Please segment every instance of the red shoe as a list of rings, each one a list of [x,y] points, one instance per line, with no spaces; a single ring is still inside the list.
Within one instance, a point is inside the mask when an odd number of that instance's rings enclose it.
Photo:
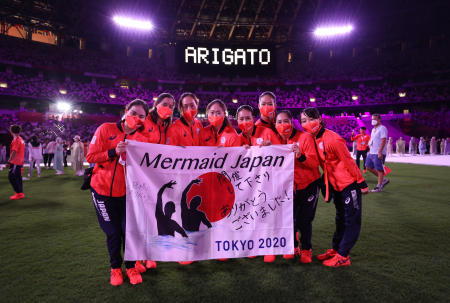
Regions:
[[[265,255],[264,258],[264,262],[269,263],[270,263],[274,262],[276,258],[275,255]]]
[[[333,249],[328,249],[325,253],[317,256],[317,259],[321,261],[332,258],[333,257],[337,254],[337,253],[338,252]]]
[[[285,259],[293,259],[294,258],[294,254],[284,254],[283,257]]]
[[[296,256],[300,256],[301,255],[301,251],[299,247],[295,247],[294,252],[294,254],[292,255],[283,255],[283,258],[286,259],[292,259]]]
[[[131,284],[134,285],[142,283],[142,279],[141,275],[137,270],[136,268],[130,268],[126,270],[126,273],[128,277]]]
[[[300,252],[300,262],[304,264],[308,264],[312,262],[312,249],[308,250],[306,250],[302,249]]]
[[[323,265],[331,267],[338,267],[345,266],[349,266],[351,265],[350,258],[348,257],[344,257],[338,254],[336,254],[333,258],[323,261]]]
[[[122,270],[121,268],[112,269],[111,267],[111,272],[110,283],[111,285],[116,286],[120,285],[123,283],[123,279]]]
[[[246,258],[252,259],[258,257],[256,256],[250,256]]]
[[[13,200],[18,200],[26,197],[25,196],[23,193],[17,193],[12,196],[10,196],[10,199]]]
[[[182,265],[189,265],[193,263],[195,261],[179,261],[178,263]]]
[[[157,268],[157,263],[155,261],[149,260],[145,260],[147,261],[144,261],[146,268],[149,269]]]
[[[228,258],[219,258],[221,259],[216,259],[216,260],[224,262],[228,260]]]
[[[136,261],[135,266],[136,270],[140,273],[142,273],[146,272],[146,267],[140,262],[142,261]]]

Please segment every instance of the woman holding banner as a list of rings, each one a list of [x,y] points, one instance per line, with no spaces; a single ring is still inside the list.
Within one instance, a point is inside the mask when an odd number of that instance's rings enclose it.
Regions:
[[[300,235],[301,250],[298,246],[298,238],[294,236],[295,255],[300,257],[300,262],[306,264],[312,262],[312,246],[311,242],[312,234],[312,222],[315,216],[316,209],[319,195],[319,183],[320,177],[319,166],[319,162],[313,139],[311,135],[305,132],[298,130],[293,127],[291,111],[283,110],[276,115],[276,128],[283,141],[284,144],[293,144],[293,149],[296,155],[294,171],[294,183],[295,187],[294,196],[294,235],[299,229]],[[284,259],[292,259],[294,255],[284,255]]]
[[[180,96],[178,103],[178,110],[180,114],[180,118],[169,127],[167,131],[166,144],[171,145],[176,145],[184,147],[187,146],[199,146],[200,140],[200,131],[204,128],[200,121],[195,118],[198,112],[199,100],[197,96],[194,93],[186,92]],[[193,261],[180,261],[179,264],[184,265],[188,265],[193,263]]]
[[[91,181],[91,191],[97,216],[100,226],[106,235],[108,252],[109,252],[111,269],[110,284],[116,286],[123,283],[122,266],[123,259],[121,254],[121,250],[125,242],[126,198],[126,192],[124,168],[119,161],[120,156],[125,153],[127,144],[124,139],[144,142],[148,139],[143,133],[143,125],[148,113],[148,106],[145,101],[137,99],[131,102],[126,106],[124,119],[116,123],[103,123],[96,131],[91,141],[86,159],[90,163],[95,163]],[[142,283],[142,278],[135,266],[135,261],[125,261],[126,273],[132,285]]]
[[[197,114],[198,112],[199,100],[195,94],[189,92],[185,92],[180,97],[178,104],[178,110],[180,114],[180,118],[169,127],[167,131],[166,144],[170,145],[189,146],[199,146],[199,138],[200,132],[203,127],[200,121],[196,119]]]
[[[173,110],[175,105],[175,99],[171,94],[167,93],[163,93],[159,95],[154,103],[152,108],[149,112],[144,124],[144,129],[143,133],[148,137],[147,143],[166,144],[166,133],[168,128],[172,123]]]
[[[238,126],[242,131],[239,136],[240,140],[240,145],[244,146],[245,148],[249,148],[251,146],[267,146],[273,144],[281,144],[281,141],[279,137],[270,127],[266,127],[260,124],[254,124],[253,108],[248,105],[242,105],[237,109],[236,118],[238,122]],[[274,262],[276,258],[275,255],[264,255],[264,262],[269,263]]]
[[[166,144],[166,134],[168,130],[172,123],[173,111],[175,104],[175,98],[171,94],[167,93],[161,93],[157,98],[154,103],[152,108],[149,112],[144,124],[144,129],[143,133],[147,136],[147,142],[157,144]],[[157,268],[157,263],[152,260],[144,260],[145,268],[140,261],[136,261],[136,267],[140,273],[145,272],[147,268]]]
[[[336,228],[332,242],[332,249],[328,249],[325,253],[317,256],[318,259],[322,261],[325,266],[336,267],[351,265],[349,255],[350,251],[357,241],[361,227],[362,194],[366,194],[369,192],[368,187],[359,169],[352,158],[347,148],[345,140],[337,134],[325,128],[321,116],[316,108],[305,108],[301,114],[301,124],[304,130],[311,134],[313,137],[319,160],[324,172],[325,194],[325,200],[328,202],[333,198],[336,210]]]
[[[242,132],[239,136],[241,141],[241,145],[247,146],[263,146],[273,144],[281,144],[281,141],[277,134],[269,128],[259,125],[255,125],[254,121],[253,108],[248,105],[242,105],[237,109],[236,118],[239,127]]]
[[[206,108],[206,112],[210,125],[200,130],[200,146],[218,146],[225,147],[240,146],[240,140],[238,135],[235,129],[231,126],[229,121],[227,117],[227,110],[226,106],[223,101],[216,99],[208,104]]]

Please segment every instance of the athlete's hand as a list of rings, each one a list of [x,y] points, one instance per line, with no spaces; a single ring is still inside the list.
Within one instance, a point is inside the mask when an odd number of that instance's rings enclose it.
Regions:
[[[173,180],[169,181],[166,185],[167,188],[173,189],[173,185],[178,184],[174,181]]]
[[[263,140],[263,141],[259,146],[259,147],[266,146],[270,146],[271,144],[272,143],[268,140]]]
[[[298,145],[297,144],[293,144],[292,147],[292,152],[296,153],[295,154],[295,157],[298,158],[300,154],[300,150]]]
[[[242,146],[246,149],[249,149],[250,147],[250,145],[246,144],[245,144]]]
[[[117,154],[119,155],[125,152],[126,152],[126,147],[128,144],[128,142],[122,141],[120,141],[116,147],[116,149],[115,149]]]

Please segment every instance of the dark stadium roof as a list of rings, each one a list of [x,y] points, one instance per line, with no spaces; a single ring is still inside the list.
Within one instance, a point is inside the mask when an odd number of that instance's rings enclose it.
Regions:
[[[375,1],[351,0],[146,0],[3,0],[0,9],[0,19],[13,24],[21,24],[71,35],[95,38],[105,37],[112,33],[110,19],[113,14],[120,13],[133,15],[150,16],[157,28],[152,39],[156,37],[162,41],[221,41],[254,43],[302,41],[317,23],[352,21],[366,33],[382,36],[401,34],[433,34],[440,33],[450,26],[447,15],[450,0],[430,0],[426,1],[412,0],[379,0]]]

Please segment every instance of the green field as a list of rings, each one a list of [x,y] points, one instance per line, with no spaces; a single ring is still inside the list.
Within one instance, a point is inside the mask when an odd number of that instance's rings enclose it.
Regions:
[[[391,182],[383,193],[371,194],[363,198],[363,225],[360,239],[351,253],[352,267],[334,269],[325,267],[315,260],[309,265],[302,265],[296,260],[283,260],[280,256],[274,264],[264,264],[261,257],[254,259],[234,259],[227,262],[211,261],[197,262],[189,266],[182,266],[175,263],[158,263],[158,268],[143,274],[144,284],[131,286],[126,279],[122,287],[109,286],[109,266],[104,234],[99,228],[89,192],[79,190],[81,178],[72,176],[73,172],[67,168],[64,176],[55,176],[53,171],[44,171],[42,178],[24,182],[26,199],[15,201],[7,199],[13,192],[8,182],[6,169],[0,172],[0,302],[239,302],[450,302],[450,168],[399,164],[391,164]],[[313,232],[313,254],[318,254],[329,248],[334,227],[334,205],[321,202],[318,209]],[[373,187],[376,177],[368,176],[368,183]]]

